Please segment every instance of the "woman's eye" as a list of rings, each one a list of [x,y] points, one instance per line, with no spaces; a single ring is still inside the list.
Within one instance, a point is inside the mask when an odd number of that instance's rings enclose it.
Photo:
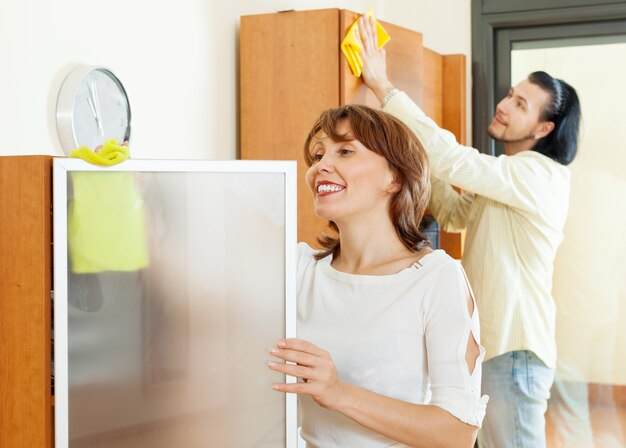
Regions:
[[[323,155],[324,154],[313,154],[312,158],[314,162],[315,161],[320,161],[322,159]]]
[[[353,153],[353,151],[348,149],[343,148],[339,150],[341,155],[349,155]]]

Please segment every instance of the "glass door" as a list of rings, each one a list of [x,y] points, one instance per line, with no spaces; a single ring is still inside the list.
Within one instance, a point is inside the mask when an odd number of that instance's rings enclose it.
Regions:
[[[626,447],[626,325],[626,243],[626,144],[626,90],[622,87],[626,76],[626,35],[617,35],[513,42],[511,53],[511,85],[515,85],[533,71],[543,70],[570,83],[578,91],[583,115],[578,155],[571,165],[572,183],[569,214],[565,229],[565,236],[556,258],[553,293],[557,304],[557,331],[558,365],[548,411],[548,447]]]

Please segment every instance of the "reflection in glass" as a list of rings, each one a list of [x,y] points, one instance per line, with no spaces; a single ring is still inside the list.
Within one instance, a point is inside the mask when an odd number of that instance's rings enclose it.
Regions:
[[[581,102],[583,118],[578,156],[571,165],[572,181],[569,215],[564,231],[565,236],[555,262],[553,294],[557,304],[557,337],[558,359],[557,370],[548,410],[548,447],[626,447],[626,325],[626,235],[622,230],[626,224],[626,170],[626,114],[623,107],[626,102],[626,92],[618,87],[626,77],[626,35],[593,39],[520,43],[512,52],[512,80],[514,85],[532,71],[543,70],[567,81],[577,89]]]
[[[267,368],[267,349],[285,335],[285,181],[283,173],[186,173],[146,172],[138,173],[74,172],[84,178],[68,190],[68,244],[80,233],[81,247],[70,251],[68,289],[69,438],[71,447],[252,447],[265,448],[285,446],[285,396],[272,391],[271,384],[285,379]],[[117,237],[127,235],[126,251],[146,255],[144,263],[135,261],[135,270],[112,250]],[[102,269],[80,269],[75,262],[76,250],[97,260]],[[80,210],[77,198],[89,201],[86,210]],[[99,227],[97,231],[81,228],[87,222]],[[91,181],[110,188],[88,188]],[[123,190],[113,185],[120,177],[122,173]],[[107,224],[93,224],[94,215]],[[141,227],[128,222],[131,215]],[[117,214],[125,215],[116,224]],[[119,194],[121,202],[110,197]]]

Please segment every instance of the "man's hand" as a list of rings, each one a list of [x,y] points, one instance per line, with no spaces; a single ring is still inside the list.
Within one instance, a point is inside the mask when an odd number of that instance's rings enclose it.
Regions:
[[[378,48],[378,39],[376,31],[376,26],[374,17],[368,17],[364,15],[360,17],[357,31],[362,46],[362,50],[359,54],[362,61],[362,78],[366,85],[371,89],[381,102],[387,92],[394,87],[389,80],[387,75],[386,58],[386,50]]]

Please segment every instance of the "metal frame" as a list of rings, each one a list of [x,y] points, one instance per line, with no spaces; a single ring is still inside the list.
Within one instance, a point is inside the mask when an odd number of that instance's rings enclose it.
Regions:
[[[171,160],[129,160],[115,166],[103,168],[88,163],[80,159],[54,158],[53,163],[53,238],[54,244],[53,265],[54,303],[55,407],[55,447],[64,448],[69,446],[68,417],[69,406],[68,397],[69,392],[67,346],[68,342],[67,325],[68,264],[67,219],[67,183],[68,173],[74,171],[133,172],[223,172],[280,173],[284,175],[285,193],[285,338],[296,337],[296,275],[297,253],[297,189],[296,185],[297,167],[295,161],[193,161]],[[285,402],[286,420],[286,448],[296,448],[298,444],[297,417],[297,399],[295,394],[286,394]],[[297,379],[287,376],[287,383],[295,383]]]

